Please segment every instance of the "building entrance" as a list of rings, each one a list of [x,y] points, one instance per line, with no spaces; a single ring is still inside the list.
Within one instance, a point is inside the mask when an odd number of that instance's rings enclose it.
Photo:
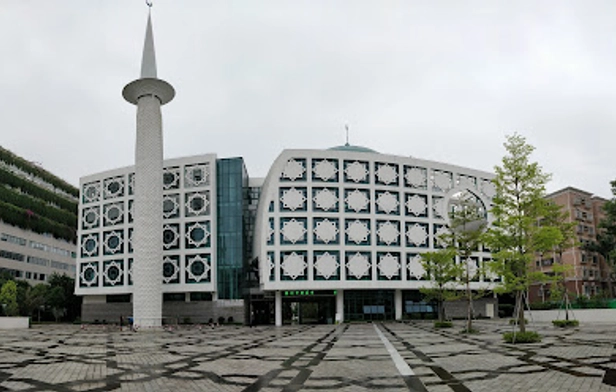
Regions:
[[[283,293],[283,301],[282,305],[283,315],[283,324],[333,324],[335,320],[335,292],[305,291],[287,291]]]

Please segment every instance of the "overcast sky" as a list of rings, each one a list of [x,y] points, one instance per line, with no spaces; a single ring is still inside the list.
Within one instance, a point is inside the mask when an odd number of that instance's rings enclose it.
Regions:
[[[322,149],[345,143],[344,123],[350,126],[350,142],[386,153],[442,161],[490,172],[501,160],[505,135],[518,131],[536,148],[534,157],[553,178],[548,188],[549,192],[571,185],[610,198],[609,181],[616,178],[616,1],[463,1],[309,0],[305,1],[153,0],[152,15],[159,76],[174,85],[177,97],[163,108],[165,158],[214,152],[220,157],[244,156],[250,176],[262,177],[281,150],[288,148]],[[0,144],[76,185],[80,177],[134,163],[135,107],[122,100],[122,87],[138,77],[147,15],[145,0],[0,0]]]

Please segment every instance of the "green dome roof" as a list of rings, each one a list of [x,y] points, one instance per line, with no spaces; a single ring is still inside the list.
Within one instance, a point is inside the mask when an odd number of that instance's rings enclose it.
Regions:
[[[347,143],[347,144],[330,148],[327,150],[342,151],[360,152],[371,153],[378,153],[378,152],[372,149],[365,147],[361,146],[351,145]]]

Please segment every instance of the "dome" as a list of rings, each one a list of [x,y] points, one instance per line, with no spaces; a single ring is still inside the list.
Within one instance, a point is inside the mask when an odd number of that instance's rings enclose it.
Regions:
[[[347,144],[330,148],[327,150],[342,151],[358,152],[373,153],[378,153],[378,152],[372,149],[365,147],[361,146],[351,145],[347,143]]]

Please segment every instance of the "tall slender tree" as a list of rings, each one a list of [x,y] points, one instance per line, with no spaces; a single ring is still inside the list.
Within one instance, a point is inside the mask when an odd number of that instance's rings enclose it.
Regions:
[[[551,250],[563,239],[558,229],[541,220],[548,212],[548,201],[544,198],[546,185],[551,176],[544,172],[537,162],[530,161],[534,147],[528,144],[523,136],[516,134],[508,136],[504,144],[506,152],[501,165],[495,167],[496,176],[493,181],[496,189],[496,195],[493,199],[491,210],[494,220],[485,237],[487,245],[493,250],[492,270],[504,278],[500,290],[514,293],[516,299],[517,317],[521,332],[526,332],[524,313],[524,297],[530,285],[545,280],[547,276],[531,268],[538,254]]]

